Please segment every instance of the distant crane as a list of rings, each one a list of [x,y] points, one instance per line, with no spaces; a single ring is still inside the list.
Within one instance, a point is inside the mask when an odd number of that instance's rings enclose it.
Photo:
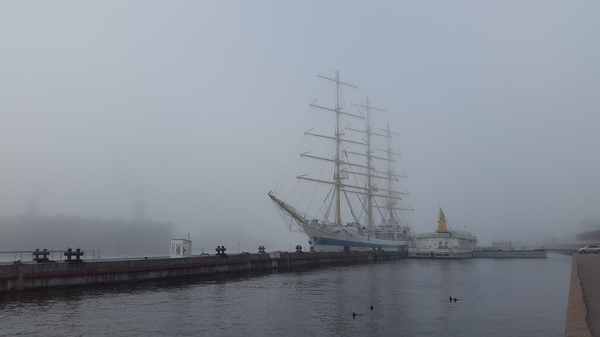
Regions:
[[[41,188],[39,183],[34,183],[32,189],[31,197],[27,201],[26,210],[26,214],[30,216],[39,216],[39,212],[42,198],[46,193],[49,189],[49,187]]]
[[[134,213],[133,220],[138,221],[142,221],[145,219],[144,212],[145,208],[145,204],[142,199],[142,189],[143,188],[139,187],[134,191],[132,193],[133,205],[134,209]]]
[[[144,214],[145,208],[145,204],[142,199],[142,191],[143,189],[139,186],[135,189],[130,188],[120,174],[119,177],[125,188],[132,198],[134,211],[133,218],[134,221],[143,221],[145,218]]]
[[[27,204],[27,215],[32,216],[38,216],[39,214],[39,210],[41,202],[41,198],[43,194],[40,190],[39,186],[38,184],[34,184],[32,194],[32,196],[28,199]]]
[[[55,182],[62,176],[61,171],[51,176],[51,179],[47,179],[44,184],[40,184],[40,182],[33,182],[32,185],[31,196],[27,199],[26,204],[26,214],[30,216],[39,216],[40,207],[44,196],[50,189],[52,185],[55,185]],[[40,185],[45,185],[41,188]]]

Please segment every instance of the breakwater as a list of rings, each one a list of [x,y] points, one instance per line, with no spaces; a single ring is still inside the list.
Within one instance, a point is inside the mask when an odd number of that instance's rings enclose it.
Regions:
[[[178,258],[149,258],[84,261],[76,258],[59,262],[45,261],[41,263],[31,262],[19,262],[0,264],[0,291],[20,291],[36,289],[98,285],[102,284],[135,282],[149,280],[169,279],[195,276],[254,271],[262,271],[312,267],[340,264],[355,264],[406,258],[407,252],[372,251],[368,252],[349,251],[351,252],[280,252],[207,255]]]
[[[473,251],[473,258],[547,258],[547,252],[544,250],[530,250],[526,251],[520,250],[522,251]]]

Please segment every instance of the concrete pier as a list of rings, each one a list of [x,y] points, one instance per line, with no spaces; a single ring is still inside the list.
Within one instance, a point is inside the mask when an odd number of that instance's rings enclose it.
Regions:
[[[574,253],[573,258],[567,314],[565,336],[581,337],[600,336],[600,286],[600,255],[596,254],[580,254]]]
[[[76,263],[66,261],[38,263],[32,262],[21,262],[0,264],[0,291],[16,291],[60,287],[87,286],[103,284],[133,282],[148,280],[170,279],[183,277],[266,270],[276,270],[342,264],[350,264],[367,263],[373,261],[407,258],[407,252],[372,251],[368,252],[351,252],[293,252],[247,253],[226,255],[194,256],[183,258],[149,258],[83,261]]]

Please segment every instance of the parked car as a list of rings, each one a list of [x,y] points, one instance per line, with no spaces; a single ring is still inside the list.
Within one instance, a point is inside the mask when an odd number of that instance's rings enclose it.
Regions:
[[[600,245],[587,245],[579,249],[578,252],[581,254],[590,253],[594,253],[599,254],[600,252]]]

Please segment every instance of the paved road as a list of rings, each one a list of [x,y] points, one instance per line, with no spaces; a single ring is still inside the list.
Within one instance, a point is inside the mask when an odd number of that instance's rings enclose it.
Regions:
[[[592,336],[600,336],[600,254],[576,254],[574,256],[574,263],[576,262],[577,273],[580,282],[583,299],[587,312],[586,321]]]

